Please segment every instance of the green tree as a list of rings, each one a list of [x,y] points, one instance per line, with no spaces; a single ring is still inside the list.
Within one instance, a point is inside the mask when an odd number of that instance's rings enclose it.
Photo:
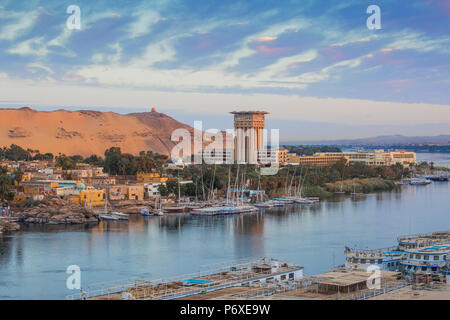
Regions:
[[[70,170],[75,168],[75,162],[69,157],[64,154],[59,154],[56,158],[56,165],[60,167],[64,170]]]
[[[169,194],[169,192],[166,186],[166,184],[160,184],[158,187],[158,191],[161,196],[164,197],[168,196]]]
[[[13,183],[13,181],[11,177],[7,175],[7,172],[5,168],[1,167],[0,168],[0,196],[2,201],[4,201],[6,196],[9,194]]]
[[[110,147],[112,148],[106,150],[105,153],[105,159],[104,163],[105,167],[104,168],[106,172],[112,175],[117,175],[121,173],[121,157],[122,159],[121,149],[118,147]]]

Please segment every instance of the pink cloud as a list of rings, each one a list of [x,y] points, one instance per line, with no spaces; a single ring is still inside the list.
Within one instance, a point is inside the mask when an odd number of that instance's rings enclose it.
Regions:
[[[278,39],[278,37],[271,37],[267,36],[265,37],[261,37],[256,40],[259,42],[268,42],[273,41]]]
[[[271,47],[264,45],[257,45],[255,49],[260,53],[267,56],[275,56],[284,54],[289,52],[290,50],[291,52],[291,47]]]

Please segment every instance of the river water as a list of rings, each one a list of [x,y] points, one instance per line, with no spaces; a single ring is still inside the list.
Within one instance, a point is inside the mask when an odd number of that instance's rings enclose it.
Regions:
[[[427,186],[404,186],[398,191],[371,194],[359,199],[343,196],[312,207],[296,205],[287,208],[268,210],[259,213],[224,217],[195,217],[191,215],[143,218],[138,215],[133,216],[129,222],[103,222],[95,226],[25,226],[21,232],[0,236],[0,299],[64,299],[66,295],[80,292],[66,289],[66,268],[71,265],[78,265],[82,270],[81,279],[82,287],[95,283],[139,276],[155,278],[195,272],[203,265],[250,257],[273,257],[297,263],[304,266],[306,275],[320,273],[344,262],[344,247],[377,248],[395,245],[397,236],[406,234],[450,229],[450,183],[434,182]]]

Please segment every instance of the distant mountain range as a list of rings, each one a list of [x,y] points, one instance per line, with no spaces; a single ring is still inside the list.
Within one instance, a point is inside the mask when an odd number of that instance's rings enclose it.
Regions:
[[[414,136],[392,135],[388,135],[386,136],[381,136],[366,138],[353,139],[331,140],[309,141],[303,141],[283,143],[284,144],[296,144],[319,145],[329,145],[352,146],[391,146],[406,145],[404,146],[412,145],[450,145],[450,135],[428,136]]]

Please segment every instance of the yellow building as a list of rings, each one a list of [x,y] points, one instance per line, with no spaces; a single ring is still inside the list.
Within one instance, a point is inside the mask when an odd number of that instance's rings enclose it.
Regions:
[[[342,162],[347,165],[349,162],[349,157],[341,155],[326,155],[320,154],[322,155],[304,156],[299,156],[294,153],[287,153],[287,163],[294,165],[302,165],[325,166],[330,166],[335,164],[339,162]]]
[[[25,194],[21,193],[22,194],[15,194],[13,200],[13,202],[20,203],[25,203],[27,200],[27,196]]]
[[[82,190],[80,191],[80,195],[75,195],[70,197],[70,200],[85,206],[90,207],[100,206],[104,206],[106,202],[106,190],[99,190],[91,188],[86,189],[88,190]]]
[[[28,196],[42,194],[45,192],[45,188],[44,185],[36,184],[37,185],[31,184],[27,185],[24,185],[23,187],[23,191],[26,196]]]
[[[128,190],[128,186],[126,185],[114,185],[109,188],[109,194],[108,196],[109,200],[125,200],[127,197]]]
[[[136,182],[139,183],[154,183],[165,182],[169,179],[168,178],[164,177],[161,177],[159,173],[138,173]]]
[[[143,185],[139,186],[135,185],[136,186],[128,186],[127,196],[128,200],[143,200],[144,198],[144,187]]]
[[[111,200],[143,200],[144,198],[144,186],[142,185],[114,185],[109,188],[109,195],[108,199]]]
[[[283,148],[282,148],[277,151],[278,164],[283,165],[287,164],[288,160],[288,150]]]
[[[32,173],[28,172],[24,173],[23,173],[22,177],[21,182],[27,182],[31,181],[32,175]]]

